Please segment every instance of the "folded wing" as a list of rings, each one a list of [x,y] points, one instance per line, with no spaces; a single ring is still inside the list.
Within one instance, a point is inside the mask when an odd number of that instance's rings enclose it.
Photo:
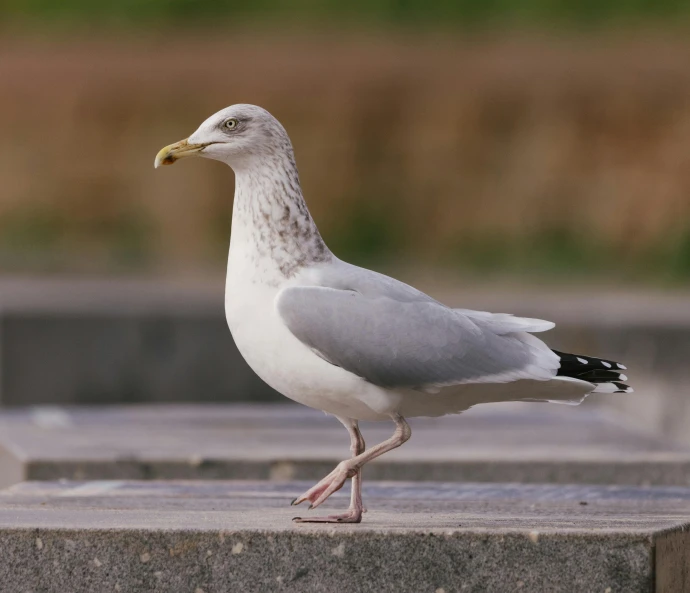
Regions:
[[[276,299],[278,313],[291,332],[303,343],[328,362],[351,372],[374,384],[388,388],[410,388],[433,392],[445,386],[473,383],[505,383],[522,379],[550,380],[554,377],[559,366],[559,358],[545,344],[527,332],[548,329],[549,322],[452,309],[432,300],[402,301],[384,295],[366,296],[357,291],[314,286],[300,286],[283,289]]]

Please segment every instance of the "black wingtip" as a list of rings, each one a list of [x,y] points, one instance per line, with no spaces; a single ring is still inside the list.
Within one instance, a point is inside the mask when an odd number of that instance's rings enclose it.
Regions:
[[[595,379],[614,380],[620,377],[619,370],[627,370],[626,366],[617,362],[584,355],[565,353],[554,350],[552,351],[560,357],[560,367],[557,372],[558,376],[565,376],[587,380]]]

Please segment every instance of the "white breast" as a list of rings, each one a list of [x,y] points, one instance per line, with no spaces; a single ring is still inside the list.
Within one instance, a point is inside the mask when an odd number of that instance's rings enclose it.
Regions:
[[[376,420],[385,420],[397,401],[396,395],[375,386],[350,373],[325,361],[294,337],[281,320],[274,305],[276,296],[282,287],[256,281],[256,276],[250,270],[240,251],[235,255],[231,247],[226,284],[225,307],[227,322],[240,353],[258,376],[273,388],[290,399],[311,407],[339,416]]]

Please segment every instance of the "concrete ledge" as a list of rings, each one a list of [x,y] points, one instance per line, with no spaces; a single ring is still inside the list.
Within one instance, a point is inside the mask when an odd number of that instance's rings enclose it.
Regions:
[[[0,413],[0,479],[4,486],[24,480],[91,479],[319,479],[350,454],[348,434],[336,419],[299,405],[267,405],[129,406],[97,408],[38,408]],[[367,479],[555,483],[689,485],[690,481],[690,450],[631,428],[618,418],[586,405],[580,407],[521,403],[477,407],[459,416],[436,419],[412,419],[413,437],[406,445],[367,466],[364,473]],[[386,423],[362,424],[364,436],[370,445],[389,437],[393,426]]]
[[[419,485],[383,483],[365,486],[365,498],[370,509],[361,525],[296,525],[290,521],[296,510],[288,506],[292,497],[307,487],[307,483],[208,482],[176,483],[145,482],[39,483],[20,484],[0,494],[0,545],[3,551],[0,576],[3,591],[82,592],[104,591],[213,593],[222,591],[355,592],[393,591],[408,592],[506,591],[683,593],[690,590],[687,544],[690,525],[690,488],[665,488],[444,484]],[[347,504],[346,494],[338,493],[328,505],[341,507]]]

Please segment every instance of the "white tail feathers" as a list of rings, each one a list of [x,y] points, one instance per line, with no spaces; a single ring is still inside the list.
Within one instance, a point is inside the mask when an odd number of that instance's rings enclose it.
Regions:
[[[516,317],[510,314],[500,313],[494,313],[461,309],[454,309],[471,319],[479,320],[490,326],[491,330],[495,333],[499,335],[516,332],[525,332],[534,333],[546,331],[556,327],[554,323],[549,321],[530,318]]]

